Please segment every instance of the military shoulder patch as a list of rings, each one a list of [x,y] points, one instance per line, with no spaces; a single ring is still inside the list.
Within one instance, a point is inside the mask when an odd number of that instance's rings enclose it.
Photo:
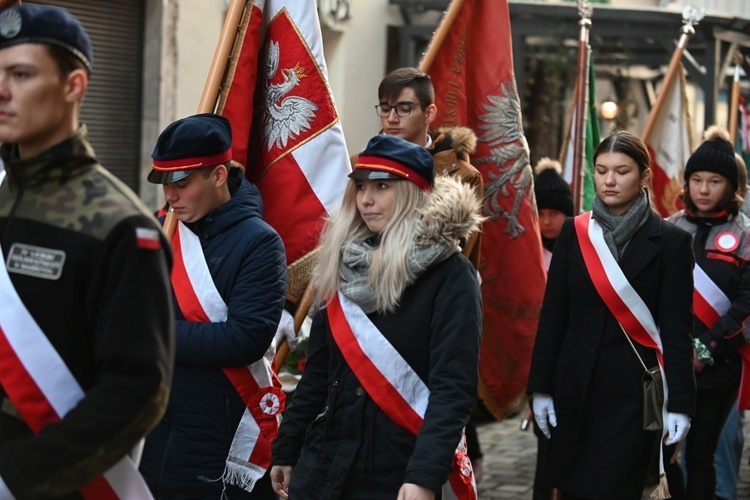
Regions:
[[[158,229],[137,227],[136,230],[136,236],[137,246],[140,248],[152,250],[159,250],[161,247],[161,243]]]

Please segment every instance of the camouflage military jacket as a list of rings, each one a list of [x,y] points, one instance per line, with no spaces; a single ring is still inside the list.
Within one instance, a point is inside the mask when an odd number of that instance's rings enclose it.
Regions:
[[[83,125],[72,137],[32,158],[20,159],[15,146],[4,144],[0,151],[8,175],[0,187],[0,243],[11,281],[19,296],[80,385],[86,396],[61,421],[48,424],[35,436],[20,417],[4,388],[0,388],[0,475],[16,498],[77,497],[77,488],[93,480],[126,454],[160,420],[167,399],[173,352],[173,326],[169,275],[171,252],[154,219],[133,193],[97,162]],[[147,240],[138,237],[145,234],[152,236]]]

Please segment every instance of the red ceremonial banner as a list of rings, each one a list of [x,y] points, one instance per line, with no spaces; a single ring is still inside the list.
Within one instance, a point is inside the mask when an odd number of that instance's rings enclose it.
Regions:
[[[533,179],[527,142],[523,133],[521,111],[513,69],[510,21],[507,0],[464,0],[428,72],[435,86],[438,114],[433,126],[470,126],[478,136],[477,148],[471,162],[482,174],[485,181],[483,211],[488,218],[483,227],[482,255],[480,269],[484,307],[483,333],[479,365],[480,395],[488,409],[499,419],[518,409],[524,401],[531,356],[546,280],[538,218],[533,198]]]

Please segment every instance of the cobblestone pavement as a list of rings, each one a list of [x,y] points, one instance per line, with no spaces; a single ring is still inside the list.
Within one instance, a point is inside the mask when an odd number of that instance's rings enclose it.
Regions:
[[[484,477],[478,486],[479,500],[511,499],[516,500],[531,500],[536,456],[536,438],[531,429],[525,432],[519,430],[520,417],[516,416],[501,422],[489,422],[477,424],[479,438],[484,456]],[[747,462],[750,455],[750,414],[744,419],[745,444],[739,478],[738,499],[750,499],[750,467]],[[652,487],[648,487],[642,499],[647,500]]]

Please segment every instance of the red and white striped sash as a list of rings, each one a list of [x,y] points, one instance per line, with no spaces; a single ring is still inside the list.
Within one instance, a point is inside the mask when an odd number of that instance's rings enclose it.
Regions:
[[[5,265],[0,263],[0,360],[0,381],[8,396],[29,427],[37,435],[46,424],[58,422],[85,397],[84,391],[28,310],[13,286]],[[131,456],[126,456],[101,476],[78,490],[83,496],[90,499],[152,499],[150,492]],[[0,258],[5,261],[0,249]]]
[[[731,302],[721,289],[715,284],[700,266],[696,264],[694,270],[694,314],[706,327],[710,328],[731,308]],[[743,367],[740,385],[738,407],[742,410],[750,408],[750,347],[747,343],[737,350],[742,357]]]
[[[285,400],[285,396],[266,359],[262,358],[247,367],[222,368],[224,372],[246,405],[245,411],[238,426],[230,448],[223,480],[227,483],[236,485],[248,491],[252,490],[256,482],[263,476],[270,465],[271,455],[271,444],[277,435]],[[188,322],[224,322],[227,318],[228,308],[218,291],[208,268],[198,236],[180,222],[173,238],[174,264],[172,275],[173,288],[179,307]]]
[[[416,436],[422,425],[430,394],[429,388],[364,313],[362,309],[339,292],[328,304],[328,316],[333,337],[350,367],[371,398],[388,417],[400,426]],[[443,487],[442,494],[444,499],[477,500],[476,486],[470,460],[466,452],[465,438],[463,436],[456,450],[452,471],[448,482]]]

